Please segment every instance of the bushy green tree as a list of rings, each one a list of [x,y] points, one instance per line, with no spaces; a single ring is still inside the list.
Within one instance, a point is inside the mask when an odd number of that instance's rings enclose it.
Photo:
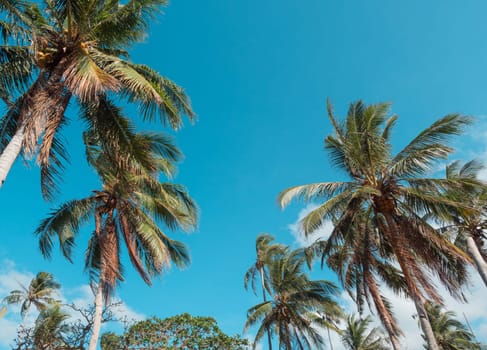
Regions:
[[[237,336],[229,336],[223,333],[218,326],[216,320],[211,317],[196,317],[185,313],[164,319],[153,317],[144,321],[140,321],[131,326],[123,335],[117,336],[113,333],[106,333],[102,335],[101,342],[102,350],[117,350],[124,349],[131,350],[142,349],[151,350],[162,349],[175,350],[179,349],[192,350],[219,350],[223,349],[242,350],[248,349],[248,341]]]

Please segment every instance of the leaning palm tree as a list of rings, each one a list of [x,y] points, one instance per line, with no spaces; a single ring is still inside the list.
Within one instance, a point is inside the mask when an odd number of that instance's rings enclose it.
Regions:
[[[170,229],[190,230],[197,224],[197,212],[195,204],[183,186],[171,183],[162,183],[157,179],[161,173],[170,177],[174,171],[173,163],[179,159],[181,154],[168,138],[155,133],[135,133],[129,121],[120,114],[120,110],[105,99],[103,104],[90,105],[85,108],[86,119],[91,121],[106,117],[107,110],[111,113],[109,117],[114,122],[111,136],[108,140],[104,138],[106,132],[101,129],[105,124],[92,123],[85,135],[88,162],[97,171],[102,183],[102,189],[94,191],[86,198],[65,203],[43,220],[36,231],[39,237],[41,252],[48,258],[51,252],[54,238],[58,236],[62,253],[70,260],[75,238],[81,226],[91,218],[94,222],[94,229],[86,254],[85,266],[97,286],[95,298],[95,316],[92,337],[88,349],[95,350],[100,328],[103,301],[107,301],[114,292],[117,282],[123,280],[120,259],[120,245],[125,244],[131,263],[146,283],[151,285],[151,277],[162,273],[169,265],[171,261],[181,268],[189,262],[188,252],[184,244],[171,239],[160,229],[157,223],[162,222]]]
[[[475,337],[467,328],[464,324],[455,319],[455,313],[451,311],[443,311],[440,305],[428,304],[426,307],[438,344],[441,350],[481,350],[481,345],[475,339]]]
[[[53,275],[47,272],[39,272],[31,281],[28,287],[21,285],[21,289],[11,291],[9,295],[3,299],[8,304],[20,304],[21,306],[20,312],[23,319],[23,327],[25,327],[27,319],[31,306],[34,305],[38,311],[42,311],[48,307],[58,303],[54,296],[61,287],[59,283],[55,281]]]
[[[119,96],[137,104],[145,118],[154,119],[158,111],[162,121],[175,129],[180,127],[183,114],[193,117],[189,101],[183,90],[171,81],[163,77],[149,67],[130,62],[127,48],[145,38],[149,23],[166,4],[167,0],[133,0],[123,1],[101,0],[45,0],[39,1],[17,0],[0,0],[0,26],[5,43],[0,49],[1,78],[0,91],[5,87],[4,99],[10,107],[0,126],[0,186],[4,182],[13,163],[21,151],[28,157],[36,155],[41,166],[41,180],[43,187],[43,195],[48,198],[53,194],[52,180],[62,163],[65,152],[58,138],[59,131],[66,120],[64,114],[70,102],[96,102],[100,96],[106,93],[115,93]],[[12,95],[17,97],[12,103]]]
[[[341,336],[341,339],[343,344],[347,350],[386,350],[390,349],[387,345],[382,333],[379,328],[368,329],[372,319],[368,317],[364,319],[357,319],[352,315],[350,315],[347,320],[347,326]]]
[[[453,296],[461,298],[461,288],[467,277],[467,264],[471,262],[468,256],[436,231],[423,217],[427,214],[442,217],[450,215],[452,207],[473,210],[469,206],[445,197],[444,192],[448,189],[484,186],[480,181],[459,179],[442,179],[425,177],[437,160],[446,158],[453,150],[447,142],[451,136],[460,134],[465,126],[471,122],[469,118],[456,114],[449,115],[437,121],[424,130],[396,155],[392,155],[390,135],[397,116],[388,117],[389,105],[384,103],[366,106],[361,101],[351,104],[345,122],[339,123],[335,118],[330,104],[328,104],[328,114],[336,134],[325,138],[325,148],[329,151],[333,163],[348,174],[349,181],[317,183],[293,187],[282,192],[279,197],[280,206],[284,207],[294,198],[300,198],[306,201],[323,200],[325,201],[302,220],[303,229],[306,235],[318,228],[327,219],[335,219],[335,227],[328,241],[331,246],[336,243],[338,235],[354,225],[364,210],[370,213],[370,221],[378,232],[380,253],[384,258],[397,263],[404,277],[408,294],[413,300],[420,319],[421,326],[431,350],[439,350],[423,304],[430,299],[441,304],[442,300],[429,276],[434,274]]]
[[[247,271],[244,277],[244,286],[247,291],[250,281],[254,293],[257,294],[256,281],[259,277],[262,294],[264,304],[267,301],[267,295],[266,290],[269,290],[268,281],[269,281],[269,277],[267,265],[272,263],[273,258],[282,253],[287,249],[285,245],[274,243],[270,243],[275,239],[271,234],[259,234],[256,240],[256,261]],[[268,342],[269,350],[272,350],[272,337],[270,331],[267,329]]]
[[[440,228],[440,232],[447,235],[451,235],[457,245],[466,251],[475,263],[476,268],[484,283],[487,287],[487,254],[484,247],[485,236],[485,232],[487,225],[486,211],[487,189],[483,188],[480,189],[467,187],[454,192],[451,191],[446,194],[455,200],[463,202],[476,209],[475,211],[456,210],[452,214],[450,223]],[[446,166],[446,179],[463,179],[467,181],[470,179],[477,181],[479,171],[483,169],[483,165],[476,161],[471,161],[462,165],[458,160]]]
[[[274,257],[268,265],[269,276],[268,291],[271,299],[252,307],[248,310],[248,317],[244,328],[245,332],[252,326],[259,324],[253,345],[254,349],[267,331],[277,335],[280,348],[288,350],[295,349],[311,349],[318,348],[324,344],[324,340],[322,336],[321,331],[328,327],[338,331],[336,325],[331,321],[340,317],[342,313],[340,308],[335,299],[339,289],[332,283],[324,280],[311,281],[303,270],[305,263],[302,253],[298,251],[285,252]]]

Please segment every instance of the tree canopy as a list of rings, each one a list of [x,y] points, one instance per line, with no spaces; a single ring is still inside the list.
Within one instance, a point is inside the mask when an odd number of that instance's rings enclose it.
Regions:
[[[248,349],[248,341],[237,336],[229,336],[222,332],[214,318],[210,317],[193,316],[186,313],[163,319],[155,317],[135,323],[122,335],[118,336],[113,333],[106,333],[102,335],[101,342],[102,350],[119,350],[120,348],[132,350],[139,349],[160,349],[215,350],[224,349],[243,350]]]

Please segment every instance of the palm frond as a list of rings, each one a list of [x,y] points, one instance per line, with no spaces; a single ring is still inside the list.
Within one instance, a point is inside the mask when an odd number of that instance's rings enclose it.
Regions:
[[[354,183],[348,182],[326,182],[322,183],[317,183],[305,185],[291,187],[281,192],[278,197],[278,204],[283,208],[289,204],[292,200],[296,198],[301,199],[307,202],[315,198],[323,198],[325,199],[330,197],[337,193],[344,191],[348,187]]]
[[[85,199],[70,201],[62,205],[57,209],[52,211],[50,215],[40,223],[35,232],[39,240],[39,247],[43,256],[50,258],[53,244],[53,239],[58,236],[60,247],[63,254],[67,259],[71,260],[71,252],[74,245],[74,238],[80,227],[89,220],[90,214],[92,215],[96,201],[94,197],[89,197]]]
[[[161,12],[161,7],[166,6],[167,0],[129,0],[125,5],[115,1],[107,1],[101,11],[97,13],[96,24],[91,30],[90,35],[100,41],[101,46],[116,47],[126,46],[135,42],[141,41],[145,37],[149,20],[152,19]]]
[[[444,117],[435,122],[423,131],[392,159],[391,164],[391,173],[400,177],[405,177],[418,175],[422,175],[430,169],[434,161],[444,158],[454,150],[444,144],[451,136],[461,134],[466,126],[471,123],[471,118],[456,114],[452,114]]]
[[[106,93],[108,91],[117,91],[121,88],[119,81],[114,77],[100,68],[87,51],[80,48],[73,52],[69,60],[70,64],[64,71],[63,78],[71,93],[79,98],[82,102],[93,101],[97,99],[99,95]]]

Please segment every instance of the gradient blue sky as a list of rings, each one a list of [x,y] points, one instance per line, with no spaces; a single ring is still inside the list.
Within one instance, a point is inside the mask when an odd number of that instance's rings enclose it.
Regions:
[[[200,119],[176,134],[177,143],[185,154],[176,182],[186,185],[201,209],[200,229],[190,236],[176,233],[172,236],[187,242],[192,254],[192,266],[184,271],[172,270],[149,287],[145,286],[126,260],[126,282],[119,287],[118,294],[136,313],[164,317],[184,312],[215,317],[227,333],[241,333],[247,309],[259,300],[243,289],[243,274],[254,259],[254,243],[258,232],[272,232],[280,242],[292,244],[296,241],[289,228],[305,205],[297,203],[282,212],[276,205],[276,195],[290,185],[341,178],[340,174],[330,166],[323,148],[323,139],[331,130],[325,114],[325,99],[329,96],[339,115],[343,115],[351,101],[362,99],[367,103],[392,101],[392,111],[400,116],[394,135],[395,146],[399,147],[434,120],[448,113],[457,112],[477,116],[478,122],[469,135],[458,141],[464,156],[485,155],[487,127],[483,116],[487,115],[487,29],[485,25],[485,1],[415,0],[404,2],[385,0],[311,0],[303,1],[277,0],[173,0],[144,43],[136,46],[131,54],[134,61],[150,65],[185,88]],[[42,260],[33,232],[40,220],[60,201],[83,197],[98,186],[96,177],[85,165],[79,124],[74,109],[70,114],[72,122],[64,131],[72,160],[66,171],[62,195],[53,203],[44,203],[40,196],[37,167],[18,161],[0,192],[1,232],[0,257],[5,277],[11,269],[25,274],[50,270],[68,291],[87,283],[87,277],[82,270],[83,254],[91,227],[83,231],[76,252],[76,263],[71,265],[56,254],[51,261]],[[162,129],[160,125],[138,123],[141,129]],[[315,275],[333,279],[327,271]]]

